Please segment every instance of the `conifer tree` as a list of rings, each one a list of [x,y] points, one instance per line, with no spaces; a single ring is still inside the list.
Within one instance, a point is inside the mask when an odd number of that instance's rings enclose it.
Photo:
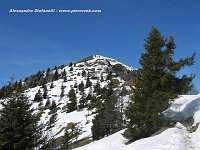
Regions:
[[[75,82],[74,87],[75,88],[77,88],[77,82]]]
[[[92,81],[91,83],[90,79],[88,75],[86,82],[86,88],[93,86],[92,85]]]
[[[51,82],[50,89],[54,88],[54,86],[53,82]]]
[[[84,69],[82,72],[82,76],[85,77],[86,77],[86,71]]]
[[[56,69],[53,76],[53,81],[60,79],[59,78],[59,74],[57,69]]]
[[[33,113],[34,109],[31,109],[31,105],[29,102],[28,97],[23,94],[13,93],[13,94],[10,99],[9,97],[6,103],[2,103],[3,108],[0,112],[0,149],[3,150],[21,150],[30,149],[39,148],[42,143],[42,125],[38,123],[40,119],[38,114]]]
[[[83,93],[82,91],[81,96],[79,103],[79,107],[80,109],[85,107],[87,102],[86,95],[84,91]]]
[[[112,72],[110,71],[109,70],[106,78],[106,80],[111,80],[112,78]]]
[[[44,85],[43,88],[43,99],[46,99],[48,96],[48,90],[46,85]]]
[[[51,103],[49,97],[47,97],[47,100],[45,104],[45,109],[48,109],[49,108]]]
[[[41,102],[43,100],[42,95],[40,90],[40,88],[36,94],[35,93],[34,101],[37,102]]]
[[[49,67],[46,71],[46,75],[47,73],[49,76],[50,71],[50,68]]]
[[[93,121],[92,131],[93,138],[94,140],[98,140],[104,137],[114,133],[122,129],[122,125],[119,123],[123,122],[120,120],[118,120],[122,118],[120,116],[122,115],[118,109],[117,107],[117,103],[118,101],[116,93],[113,90],[111,83],[110,83],[106,89],[103,97],[104,103],[102,104],[102,108],[99,108],[98,113],[95,117]]]
[[[73,88],[72,87],[68,94],[69,100],[69,102],[67,104],[67,112],[71,112],[77,109],[77,101],[75,92]]]
[[[71,149],[70,148],[71,138],[72,138],[70,133],[66,130],[65,129],[65,133],[63,137],[62,144],[63,142],[62,149],[65,150]]]
[[[78,87],[81,92],[85,91],[84,90],[84,86],[85,87],[83,82],[82,80]]]
[[[73,63],[71,61],[69,64],[69,67],[72,67]]]
[[[67,76],[66,71],[64,68],[64,71],[62,73],[62,77],[64,80],[65,83],[66,81],[66,74]]]
[[[55,100],[52,100],[51,107],[50,105],[50,110],[53,111],[55,110],[57,106]]]
[[[61,92],[60,97],[63,98],[64,96],[64,90],[65,86],[64,88],[63,83],[61,87]]]
[[[98,96],[99,95],[101,91],[101,87],[99,81],[97,81],[96,85],[94,87],[94,94],[95,92]]]
[[[55,126],[55,124],[57,117],[57,112],[56,111],[52,111],[52,113],[47,125],[47,130]]]
[[[100,81],[103,82],[104,80],[104,78],[102,74],[101,77]]]
[[[147,39],[145,39],[145,45],[144,43],[145,52],[142,54],[140,59],[141,69],[138,70],[137,75],[135,82],[135,87],[133,96],[132,101],[127,108],[125,112],[126,116],[128,120],[127,130],[124,132],[124,136],[131,142],[141,138],[147,137],[151,135],[161,128],[166,123],[165,119],[161,113],[168,108],[169,104],[169,100],[176,98],[178,94],[182,94],[187,92],[190,88],[191,82],[194,76],[187,77],[185,74],[181,77],[177,77],[176,74],[179,70],[185,66],[189,66],[194,64],[194,59],[195,55],[193,53],[192,57],[188,57],[185,59],[181,59],[178,61],[173,60],[172,56],[176,47],[173,37],[167,39],[161,35],[161,34],[157,29],[153,27]]]
[[[73,67],[71,67],[69,71],[73,71]]]

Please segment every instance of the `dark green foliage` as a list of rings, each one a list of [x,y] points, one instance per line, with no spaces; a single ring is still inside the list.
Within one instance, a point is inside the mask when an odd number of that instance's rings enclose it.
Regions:
[[[20,92],[24,91],[23,90],[22,79],[21,81],[21,78],[19,82],[16,81],[14,86],[15,90],[15,91]]]
[[[31,150],[34,148],[39,147],[40,144],[42,144],[42,125],[39,125],[39,119],[40,121],[39,115],[35,114],[33,114],[34,109],[31,109],[31,105],[29,102],[28,97],[23,94],[18,94],[14,93],[7,101],[6,103],[2,103],[3,108],[0,112],[0,149],[3,150]]]
[[[54,88],[54,86],[53,82],[51,82],[50,89]]]
[[[86,71],[84,69],[82,72],[82,76],[85,77],[86,77]]]
[[[62,73],[62,77],[65,83],[66,81],[67,83],[67,76],[65,68],[64,71]]]
[[[74,87],[75,88],[77,88],[77,82],[75,82]]]
[[[69,64],[69,67],[72,67],[73,63],[71,61]]]
[[[71,134],[72,136],[71,137],[77,141],[79,135],[80,135],[82,130],[81,126],[77,123],[78,124],[73,124],[71,130]]]
[[[57,113],[53,111],[53,112],[48,122],[47,126],[47,130],[55,126],[55,124],[57,117]]]
[[[46,85],[44,85],[43,88],[43,99],[46,99],[48,96],[48,90]]]
[[[89,93],[88,94],[86,98],[87,100],[91,100],[92,98],[92,96],[91,92]]]
[[[10,85],[6,86],[3,86],[0,90],[0,99],[3,99],[10,96],[12,93],[12,86],[8,86]]]
[[[51,103],[50,104],[50,100],[48,96],[47,99],[45,106],[45,109],[48,109],[49,108]]]
[[[53,111],[55,110],[57,106],[55,100],[52,100],[51,107],[50,105],[50,110]]]
[[[127,130],[124,132],[124,136],[129,139],[129,142],[131,142],[141,138],[147,137],[151,135],[161,128],[166,123],[165,119],[161,113],[168,108],[169,104],[169,100],[176,98],[178,94],[182,94],[188,91],[190,87],[193,76],[188,77],[184,75],[180,78],[175,75],[179,70],[185,66],[193,65],[194,61],[194,55],[185,59],[181,59],[178,61],[174,61],[172,57],[176,48],[173,37],[171,37],[168,39],[164,38],[156,28],[153,28],[150,33],[149,36],[145,41],[144,48],[145,46],[145,52],[141,56],[140,63],[142,68],[137,71],[137,75],[135,81],[135,85],[134,94],[131,102],[127,108],[125,112],[126,116],[128,120]]]
[[[34,86],[40,85],[40,86],[44,86],[47,83],[47,80],[46,77],[41,77],[40,80],[38,84],[37,83]],[[34,83],[38,81],[35,81]],[[36,79],[37,80],[37,79]]]
[[[63,69],[65,66],[63,63],[60,68]]]
[[[85,87],[83,82],[82,80],[78,87],[78,88],[82,93],[84,91],[84,87]]]
[[[81,95],[81,97],[79,101],[79,109],[81,109],[85,107],[87,103],[88,99],[87,101],[85,92],[82,92]]]
[[[128,92],[126,88],[124,87],[123,87],[120,93],[120,96],[124,96],[128,95]]]
[[[24,91],[24,87],[23,87],[21,79],[19,82],[15,81],[14,83],[14,78],[11,78],[11,81],[8,82],[8,85],[4,86],[0,89],[0,99],[4,99],[10,96],[11,96],[13,91],[19,92],[23,92]]]
[[[104,96],[101,96],[105,98],[101,108],[99,108],[98,113],[95,117],[93,121],[92,131],[92,136],[94,140],[98,140],[104,137],[114,133],[122,129],[122,124],[121,126],[122,121],[120,120],[122,115],[122,114],[118,108],[117,107],[117,102],[118,102],[117,98],[116,93],[114,93],[111,85],[109,83],[109,85],[105,92],[104,91]]]
[[[35,94],[34,101],[37,102],[41,102],[43,99],[40,89],[39,89],[37,93]]]
[[[111,80],[112,78],[112,72],[110,71],[108,71],[108,76],[107,74],[106,80]]]
[[[62,144],[63,142],[63,144],[61,149],[66,150],[70,149],[70,145],[72,138],[70,133],[66,130],[65,131],[65,135],[64,133]]]
[[[102,108],[102,104],[101,97],[96,97],[98,96],[93,95],[91,98],[88,109],[90,110],[96,108],[97,110],[97,111],[101,109]]]
[[[57,69],[56,69],[53,75],[53,81],[58,80],[60,76]]]
[[[101,78],[100,81],[103,82],[104,80],[104,78],[101,74]]]
[[[56,110],[57,106],[55,101],[54,99],[50,105],[50,101],[49,100],[49,105],[50,113],[48,113],[52,115],[51,116],[47,124],[48,127],[46,128],[49,129],[55,126],[55,124],[57,117],[57,108]]]
[[[90,79],[88,75],[86,82],[86,88],[93,86],[92,85],[92,81],[91,83]]]
[[[57,70],[58,68],[56,65],[53,69],[53,70]]]
[[[78,138],[82,131],[82,130],[81,126],[77,123],[76,124],[72,123],[69,124],[71,125],[67,124],[69,125],[68,128],[69,128],[68,130],[66,128],[64,136],[62,138],[62,144],[61,149],[64,150],[72,149],[73,145],[73,142],[76,142]],[[70,131],[67,131],[69,130],[70,128]]]
[[[61,92],[60,97],[63,98],[64,96],[64,90],[65,86],[64,88],[63,83],[61,87]]]
[[[67,104],[67,112],[71,112],[77,109],[77,101],[75,92],[73,88],[72,87],[68,94],[69,102]]]
[[[46,74],[49,74],[50,73],[50,69],[49,67],[46,71]]]
[[[73,67],[71,67],[69,71],[73,71]]]
[[[97,81],[96,85],[94,87],[94,94],[95,92],[98,96],[99,95],[101,91],[101,87],[99,81]]]

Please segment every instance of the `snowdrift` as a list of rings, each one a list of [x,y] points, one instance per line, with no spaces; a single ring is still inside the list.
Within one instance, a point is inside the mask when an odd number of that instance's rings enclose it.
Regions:
[[[194,122],[193,126],[197,125],[198,127],[196,131],[191,133],[189,133],[187,128],[182,125],[181,123],[177,123],[175,127],[166,130],[160,134],[152,137],[142,139],[134,142],[128,145],[123,144],[126,142],[126,141],[121,134],[123,131],[118,132],[112,135],[98,141],[93,142],[90,144],[76,149],[79,150],[109,150],[113,149],[118,150],[200,150],[200,129],[198,123],[199,125],[200,119],[200,94],[196,94],[198,95],[183,95],[178,98],[173,102],[171,103],[171,107],[164,112],[166,116],[170,117],[175,120],[179,120],[186,119],[193,116]]]

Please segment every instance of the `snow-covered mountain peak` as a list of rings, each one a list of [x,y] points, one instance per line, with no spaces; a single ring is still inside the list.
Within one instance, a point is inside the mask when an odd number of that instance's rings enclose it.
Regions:
[[[112,80],[115,89],[118,89],[119,91],[124,88],[127,89],[127,93],[123,96],[119,96],[121,101],[126,104],[129,101],[133,75],[134,75],[135,69],[127,66],[117,60],[99,55],[93,55],[76,62],[66,65],[58,66],[53,69],[48,69],[45,71],[41,71],[36,74],[29,77],[24,81],[23,86],[28,87],[25,91],[30,98],[34,108],[39,112],[41,112],[41,122],[46,125],[45,132],[49,134],[47,139],[56,139],[63,136],[67,127],[72,123],[78,125],[81,129],[80,136],[75,140],[79,140],[92,137],[91,132],[92,120],[96,114],[95,113],[95,108],[90,110],[86,107],[90,104],[91,98],[88,96],[96,96],[94,90],[98,82],[101,88],[106,87]],[[71,112],[67,111],[68,104],[71,103],[69,99],[69,93],[71,89],[74,89],[77,103],[77,109]],[[43,97],[42,101],[35,100],[36,95],[39,91]],[[79,106],[83,97],[87,102],[85,107],[81,108]],[[56,112],[52,112],[51,106],[52,104],[56,105]],[[88,85],[88,79],[91,82]]]

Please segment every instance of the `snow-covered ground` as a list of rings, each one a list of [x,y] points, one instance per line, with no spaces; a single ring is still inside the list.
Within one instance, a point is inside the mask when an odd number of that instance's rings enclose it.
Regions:
[[[152,137],[142,139],[134,142],[128,145],[125,145],[126,139],[120,134],[124,132],[122,131],[118,132],[112,135],[107,137],[100,140],[79,148],[76,149],[79,150],[112,150],[110,149],[119,150],[200,150],[200,127],[198,127],[196,131],[191,133],[189,133],[187,128],[182,125],[181,123],[177,123],[175,127],[166,130],[160,134]],[[189,117],[193,117],[194,118],[194,122],[193,126],[197,125],[197,127],[200,120],[200,94],[196,94],[198,95],[183,95],[178,98],[173,102],[172,103],[170,108],[164,113],[169,114],[170,114],[170,116],[178,118],[180,117],[185,119]]]
[[[73,67],[66,66],[62,69],[58,69],[58,73],[61,74],[65,69],[67,78],[67,83],[62,79],[53,82],[54,87],[50,88],[51,83],[47,83],[48,95],[50,102],[55,101],[58,109],[57,114],[55,125],[50,129],[46,131],[49,135],[50,133],[49,138],[56,138],[64,135],[65,130],[63,129],[70,123],[75,123],[81,126],[82,130],[81,134],[78,138],[78,140],[88,137],[91,137],[91,132],[92,120],[95,116],[92,112],[85,109],[80,110],[69,113],[66,112],[66,106],[69,100],[67,95],[72,86],[76,92],[77,102],[78,104],[81,97],[81,93],[78,89],[74,87],[75,84],[79,85],[82,81],[86,85],[87,76],[82,76],[82,72],[84,71],[88,74],[90,74],[90,80],[93,86],[99,81],[101,87],[103,87],[107,85],[109,81],[106,78],[108,74],[107,69],[112,67],[114,65],[119,64],[123,66],[129,70],[135,70],[133,67],[129,67],[114,59],[106,57],[99,55],[95,55],[91,57],[86,61],[81,61],[76,63],[71,66]],[[32,102],[35,109],[39,108],[40,103],[32,101],[39,89],[43,94],[43,88],[38,86],[34,88],[27,89],[26,92]],[[50,109],[44,109],[41,119],[41,123],[47,124],[51,116],[50,114]],[[120,98],[125,104],[129,100],[129,96],[125,96]],[[89,92],[93,91],[93,87],[89,88],[85,88],[84,92],[85,92],[86,96]],[[62,86],[64,86],[64,97],[60,99],[61,89]],[[120,86],[125,82],[119,77],[114,77],[119,80]],[[47,99],[43,99],[42,106],[45,106]],[[55,70],[51,70],[51,74],[55,72]],[[103,76],[104,81],[100,81]],[[130,90],[130,86],[126,88]]]

